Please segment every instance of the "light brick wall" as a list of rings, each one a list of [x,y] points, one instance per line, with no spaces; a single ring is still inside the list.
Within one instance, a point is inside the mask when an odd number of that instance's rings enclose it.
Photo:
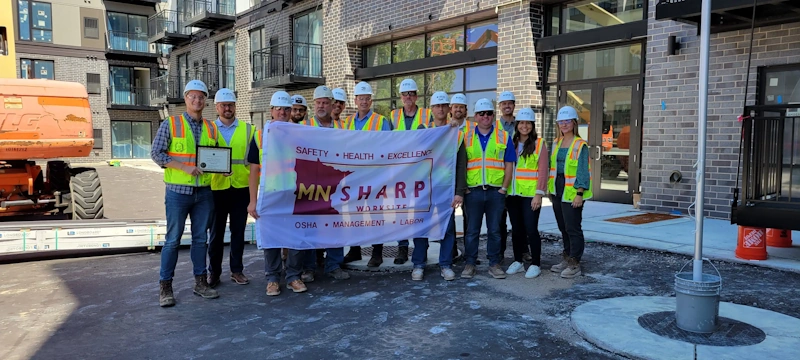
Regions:
[[[700,43],[696,27],[671,21],[654,21],[656,0],[650,0],[644,106],[642,165],[642,209],[663,212],[678,210],[685,213],[688,206],[694,201],[695,173],[693,166],[697,157],[697,129],[699,50]],[[706,176],[706,215],[715,218],[729,219],[732,190],[736,183],[741,125],[736,118],[743,111],[750,33],[749,29],[711,35],[710,55]],[[747,101],[748,106],[756,103],[757,73],[759,67],[800,62],[800,23],[756,28]],[[671,35],[676,35],[681,45],[679,54],[671,56],[666,55],[667,39]],[[676,170],[682,172],[683,180],[674,186],[669,183],[669,175]],[[667,108],[662,111],[662,100]]]

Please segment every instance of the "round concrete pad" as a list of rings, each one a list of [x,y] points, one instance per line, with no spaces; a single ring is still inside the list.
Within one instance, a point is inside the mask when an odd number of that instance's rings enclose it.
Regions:
[[[676,310],[675,297],[619,297],[588,302],[576,308],[571,315],[573,328],[588,341],[605,350],[628,357],[639,359],[694,359],[694,346],[696,345],[659,336],[641,327],[637,321],[640,316],[649,313]],[[800,325],[800,319],[766,310],[730,303],[720,302],[720,316],[750,324],[764,331],[766,337],[764,341],[756,345],[726,347],[702,345],[697,345],[697,359],[776,358],[800,358],[800,338],[795,335]]]

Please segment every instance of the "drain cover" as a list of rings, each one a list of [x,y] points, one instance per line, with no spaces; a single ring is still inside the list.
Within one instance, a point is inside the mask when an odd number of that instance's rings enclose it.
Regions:
[[[745,346],[758,344],[765,340],[766,335],[762,330],[754,326],[732,319],[721,317],[718,318],[718,327],[715,332],[708,334],[702,334],[690,332],[678,328],[674,311],[667,311],[644,314],[638,318],[638,324],[645,329],[655,334],[672,339],[699,345],[722,346]]]
[[[383,257],[389,258],[393,258],[397,256],[398,252],[398,246],[383,246]],[[366,257],[368,260],[372,253],[372,247],[362,247],[361,250],[362,257]],[[408,252],[409,259],[413,251],[413,246],[410,246]]]

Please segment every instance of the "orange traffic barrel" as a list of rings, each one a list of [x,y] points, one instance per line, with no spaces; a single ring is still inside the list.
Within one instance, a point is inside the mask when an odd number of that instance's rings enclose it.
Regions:
[[[735,256],[738,258],[748,260],[767,260],[766,242],[767,243],[766,229],[757,227],[739,226],[738,229],[738,236],[737,247],[735,251]]]
[[[790,230],[780,229],[776,229],[768,228],[766,231],[766,236],[767,246],[776,247],[792,247],[792,234]]]

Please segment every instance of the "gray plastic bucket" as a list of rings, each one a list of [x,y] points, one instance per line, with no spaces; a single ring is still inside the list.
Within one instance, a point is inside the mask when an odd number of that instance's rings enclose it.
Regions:
[[[718,275],[702,274],[702,281],[693,281],[693,272],[680,272],[675,275],[676,309],[676,319],[677,325],[680,329],[696,333],[712,333],[716,328],[718,323],[719,305],[721,286],[721,277],[715,266]]]

